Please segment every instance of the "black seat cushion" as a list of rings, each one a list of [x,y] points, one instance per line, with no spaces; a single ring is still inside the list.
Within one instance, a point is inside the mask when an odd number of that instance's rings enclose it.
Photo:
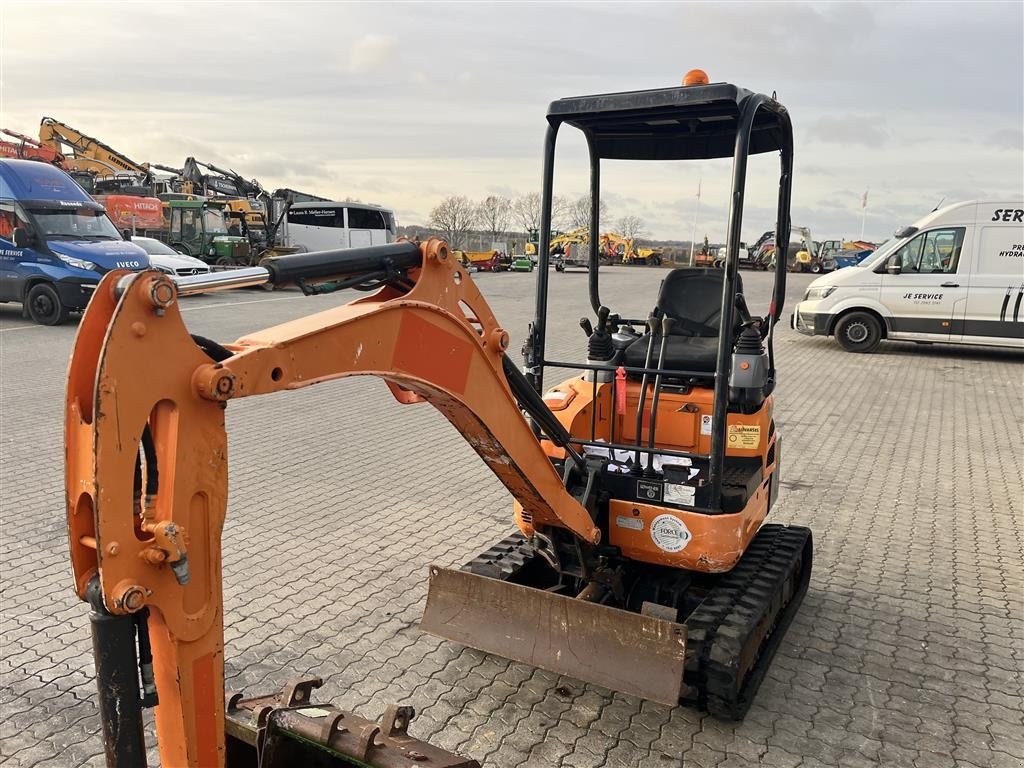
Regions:
[[[716,369],[719,328],[721,317],[721,300],[724,277],[724,270],[679,268],[671,271],[662,282],[656,307],[659,315],[672,317],[676,321],[667,341],[663,365],[665,369],[695,371],[713,373]],[[627,367],[644,367],[650,334],[644,334],[625,349],[624,362]],[[657,367],[662,334],[655,333],[650,367]],[[742,280],[737,273],[736,292],[742,294]],[[737,331],[740,320],[737,315],[733,334]]]
[[[681,370],[713,373],[716,369],[718,338],[714,337],[686,336],[670,334],[666,343],[664,368],[670,370]],[[649,336],[644,334],[625,349],[624,365],[628,367],[644,368]],[[661,340],[661,335],[657,334],[654,338],[650,368],[657,366]]]

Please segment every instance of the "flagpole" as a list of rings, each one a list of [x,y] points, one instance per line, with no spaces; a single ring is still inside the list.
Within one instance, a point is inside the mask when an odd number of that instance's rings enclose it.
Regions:
[[[689,257],[689,266],[694,267],[694,251],[699,212],[699,208],[701,197],[701,193],[702,177],[699,177],[698,188],[696,198],[697,201],[695,211],[693,227],[691,238],[691,245]]]
[[[862,226],[860,236],[860,240],[863,241],[865,234],[866,217],[866,213],[868,194],[868,190],[866,190],[863,196],[862,201]]]

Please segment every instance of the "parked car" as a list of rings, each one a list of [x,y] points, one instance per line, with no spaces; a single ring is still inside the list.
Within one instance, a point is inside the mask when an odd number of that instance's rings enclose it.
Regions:
[[[124,238],[107,216],[102,205],[96,202],[67,174],[50,164],[27,160],[0,160],[0,302],[20,302],[31,320],[43,325],[58,325],[66,321],[70,313],[84,310],[103,274],[115,269],[143,270],[149,267],[149,260],[145,251]]]
[[[168,245],[153,238],[138,236],[132,236],[131,241],[142,248],[149,256],[151,266],[169,275],[176,276],[186,276],[209,273],[210,269],[209,265],[201,260],[176,251]]]
[[[723,245],[718,248],[713,265],[716,268],[724,268],[727,256],[727,246]],[[739,264],[743,264],[748,259],[748,251],[747,246],[742,240],[739,244],[737,260]]]

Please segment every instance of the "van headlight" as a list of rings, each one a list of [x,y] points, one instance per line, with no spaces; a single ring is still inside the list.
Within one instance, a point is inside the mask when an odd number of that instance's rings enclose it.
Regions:
[[[95,264],[92,262],[61,254],[57,254],[58,256],[63,262],[72,267],[84,270],[94,270]]]
[[[819,287],[813,287],[808,289],[803,300],[818,300],[826,298],[836,290],[837,286],[831,285],[833,286]]]

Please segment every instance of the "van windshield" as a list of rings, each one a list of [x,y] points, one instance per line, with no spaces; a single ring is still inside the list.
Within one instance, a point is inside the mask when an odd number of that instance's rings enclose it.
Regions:
[[[28,208],[40,234],[47,238],[102,239],[122,240],[122,236],[107,217],[104,212],[88,208],[73,210],[65,210],[49,208]]]
[[[871,254],[853,266],[862,268],[873,267],[886,259],[890,254],[907,241],[907,237],[894,237],[886,241]]]

